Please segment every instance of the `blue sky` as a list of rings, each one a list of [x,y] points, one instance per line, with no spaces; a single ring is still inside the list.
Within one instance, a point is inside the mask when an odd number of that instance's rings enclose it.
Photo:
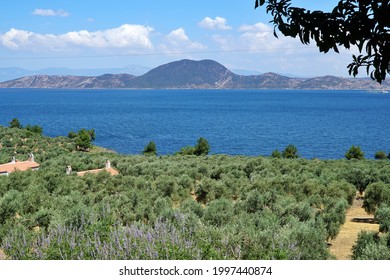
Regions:
[[[302,45],[299,41],[281,36],[279,39],[273,37],[273,27],[269,24],[270,16],[264,12],[264,6],[254,11],[254,0],[207,0],[187,1],[171,0],[159,1],[113,0],[109,1],[97,0],[93,1],[57,0],[13,0],[0,3],[0,67],[9,67],[14,66],[29,69],[39,69],[49,67],[90,68],[102,68],[125,67],[129,65],[139,65],[153,67],[172,61],[182,59],[213,59],[233,70],[237,69],[257,71],[261,73],[269,71],[300,76],[330,75],[347,76],[346,65],[351,61],[351,51],[344,51],[340,54],[321,54],[315,47]],[[322,9],[329,10],[337,1],[322,1],[296,0],[292,3],[310,9]]]

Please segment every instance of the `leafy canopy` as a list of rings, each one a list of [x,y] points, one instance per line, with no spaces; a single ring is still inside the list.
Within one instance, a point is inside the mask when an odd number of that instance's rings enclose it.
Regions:
[[[353,61],[348,66],[350,75],[356,76],[360,67],[365,67],[368,75],[373,79],[380,83],[384,80],[389,72],[390,54],[390,5],[388,0],[379,1],[363,0],[340,0],[337,5],[331,12],[325,12],[316,10],[312,11],[297,7],[291,7],[291,0],[255,0],[255,9],[267,3],[266,11],[273,16],[274,34],[277,38],[276,31],[276,27],[283,35],[295,38],[299,36],[300,41],[304,44],[309,44],[311,40],[315,41],[320,51],[326,53],[331,49],[338,53],[338,46],[343,46],[348,49],[352,46],[356,46],[361,54],[357,56],[353,55]]]
[[[355,159],[359,160],[364,159],[364,152],[362,151],[360,146],[354,146],[354,145],[346,152],[345,156],[348,160]]]
[[[22,126],[20,122],[17,118],[12,119],[9,123],[9,127],[11,128],[15,128],[22,129]]]
[[[144,155],[148,155],[153,156],[157,155],[157,150],[155,142],[151,141],[150,141],[144,149],[143,152]]]
[[[93,147],[92,142],[95,140],[96,136],[94,129],[86,130],[88,129],[82,128],[77,133],[72,131],[68,133],[68,137],[71,139],[75,139],[76,149],[80,151],[88,151]]]
[[[178,153],[178,154],[183,155],[192,155],[201,156],[208,155],[210,151],[210,146],[206,138],[201,137],[197,140],[197,144],[194,146],[187,146],[182,148]]]

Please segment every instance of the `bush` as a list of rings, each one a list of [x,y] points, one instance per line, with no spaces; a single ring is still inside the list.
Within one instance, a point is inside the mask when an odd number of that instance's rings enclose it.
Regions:
[[[375,159],[380,160],[387,159],[387,156],[385,152],[383,151],[377,151],[375,154]]]
[[[359,160],[364,159],[364,153],[361,149],[360,146],[352,146],[347,152],[345,155],[345,156],[348,160],[355,159]]]
[[[390,185],[386,184],[382,182],[376,182],[367,186],[365,193],[365,200],[364,198],[363,206],[367,213],[374,214],[379,207],[380,207],[382,203],[389,205],[390,205]]]
[[[82,151],[89,151],[92,147],[92,141],[96,140],[95,139],[95,132],[92,128],[92,130],[87,130],[83,128],[78,132],[76,138],[75,136],[76,145],[76,149]]]
[[[144,149],[143,152],[144,155],[153,156],[157,155],[157,150],[155,142],[151,141],[150,141]]]
[[[178,154],[183,155],[195,155],[195,148],[191,146],[187,146],[182,148],[181,149],[178,153]]]
[[[385,232],[385,233],[389,232],[390,226],[390,207],[389,207],[386,205],[381,205],[377,210],[375,213],[375,218],[378,222],[379,224],[379,231],[381,232]]]
[[[282,156],[282,155],[279,150],[277,150],[277,149],[273,151],[271,155],[272,158],[281,158]]]
[[[0,198],[0,224],[4,223],[8,219],[10,219],[15,218],[16,214],[22,210],[23,201],[21,193],[15,190],[11,190],[6,193],[5,193],[3,197]]]
[[[11,120],[9,124],[10,129],[11,128],[15,128],[22,129],[22,126],[20,122],[17,118],[15,118]]]
[[[218,199],[213,201],[212,201],[205,210],[204,219],[207,223],[214,226],[219,227],[226,225],[233,215],[233,207],[231,203],[231,202],[226,199]]]
[[[28,125],[24,128],[27,130],[31,132],[36,133],[42,135],[43,130],[42,127],[36,125],[32,126]]]
[[[204,155],[208,155],[209,151],[210,151],[210,147],[208,141],[204,138],[200,137],[197,141],[197,143],[195,147],[195,155],[199,156]]]
[[[197,141],[197,143],[194,147],[190,146],[183,147],[177,154],[182,155],[194,155],[198,156],[207,155],[210,151],[210,147],[208,141],[204,138],[200,137]]]
[[[282,154],[283,158],[292,159],[299,158],[298,151],[297,147],[291,144],[290,144],[283,150]]]
[[[355,244],[352,249],[352,259],[357,260],[386,260],[390,259],[390,251],[386,244],[386,240],[381,238],[375,233],[363,231],[359,233],[358,238]]]

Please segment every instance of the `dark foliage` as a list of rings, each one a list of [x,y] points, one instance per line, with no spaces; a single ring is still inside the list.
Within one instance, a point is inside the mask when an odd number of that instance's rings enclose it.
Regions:
[[[353,146],[346,152],[345,156],[348,160],[355,159],[359,160],[364,159],[364,152],[362,151],[360,146]]]
[[[385,79],[390,70],[390,36],[389,32],[390,28],[390,5],[388,1],[344,0],[340,0],[331,12],[313,11],[298,7],[293,7],[290,0],[255,0],[255,8],[267,4],[266,11],[273,16],[273,20],[271,21],[274,25],[276,37],[276,29],[286,36],[295,38],[298,37],[303,44],[308,44],[312,41],[316,42],[317,46],[321,52],[325,53],[332,49],[337,53],[339,47],[342,46],[348,49],[352,46],[356,46],[361,54],[357,56],[353,55],[353,62],[348,65],[350,75],[356,76],[360,67],[366,68],[366,72],[373,79],[380,83]]]
[[[150,141],[144,149],[143,152],[144,155],[149,155],[153,156],[157,155],[157,148],[155,142],[151,141]]]

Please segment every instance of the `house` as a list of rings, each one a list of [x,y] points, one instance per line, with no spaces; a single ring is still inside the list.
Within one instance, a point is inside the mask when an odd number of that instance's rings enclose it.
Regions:
[[[108,159],[105,164],[105,168],[91,170],[76,172],[77,176],[83,176],[88,173],[89,174],[96,174],[103,171],[106,171],[112,176],[118,175],[119,173],[117,170],[111,167],[111,163]],[[71,166],[68,166],[66,170],[66,172],[69,176],[70,175],[72,171]]]
[[[8,175],[13,172],[16,171],[38,170],[40,166],[39,164],[35,162],[34,156],[31,152],[27,161],[18,161],[14,156],[12,159],[10,163],[2,164],[0,166],[0,175]]]

